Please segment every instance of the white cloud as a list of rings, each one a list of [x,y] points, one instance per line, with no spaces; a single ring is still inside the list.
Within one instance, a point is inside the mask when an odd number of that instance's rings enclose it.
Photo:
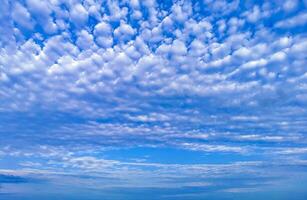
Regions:
[[[73,5],[70,11],[70,17],[73,23],[77,26],[81,26],[85,24],[87,22],[88,18],[88,13],[85,8],[84,8],[82,4],[78,3],[74,5]]]
[[[53,18],[50,15],[52,11],[50,7],[51,5],[47,2],[40,1],[34,0],[27,0],[26,3],[27,6],[32,15],[33,15],[38,23],[42,26],[46,33],[55,33],[57,30],[57,25],[53,22]]]
[[[112,29],[110,25],[108,23],[104,22],[101,22],[99,23],[95,26],[94,33],[96,37],[101,36],[110,36],[112,33]]]
[[[126,41],[132,38],[135,33],[135,30],[128,24],[127,24],[123,21],[121,21],[120,24],[120,26],[114,30],[114,34],[115,38],[119,39],[121,41]]]
[[[261,12],[258,6],[254,6],[251,12],[249,12],[246,14],[247,18],[247,21],[254,23],[258,21],[259,20],[261,16],[260,12]]]
[[[176,55],[181,55],[181,56],[187,53],[187,50],[185,45],[182,41],[176,40],[174,40],[171,48],[172,53]]]
[[[284,10],[290,12],[288,11],[292,11],[297,8],[298,2],[297,0],[288,0],[283,4],[283,8]]]
[[[93,44],[93,36],[90,34],[85,30],[81,30],[79,34],[77,35],[79,35],[76,43],[78,47],[82,49],[86,49],[90,48]]]
[[[14,5],[14,7],[12,15],[12,19],[19,25],[24,28],[29,29],[33,29],[34,25],[33,20],[32,22],[31,16],[27,9],[18,2],[17,1]]]
[[[301,13],[293,17],[283,20],[280,21],[275,24],[275,27],[280,28],[292,28],[296,27],[303,26],[307,23],[307,13]]]

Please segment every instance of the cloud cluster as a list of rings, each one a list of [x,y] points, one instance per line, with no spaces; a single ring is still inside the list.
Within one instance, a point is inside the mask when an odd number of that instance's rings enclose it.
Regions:
[[[277,11],[255,6],[244,12],[241,17],[233,17],[217,20],[215,15],[199,18],[203,13],[196,10],[199,5],[177,2],[166,9],[156,4],[144,3],[114,3],[86,1],[82,3],[59,1],[43,2],[30,1],[9,3],[12,10],[9,20],[10,27],[15,34],[15,43],[10,45],[3,44],[1,51],[1,78],[2,110],[17,110],[30,109],[38,103],[43,107],[55,106],[64,111],[78,107],[95,110],[99,107],[107,107],[104,97],[107,95],[115,104],[129,104],[132,99],[187,96],[212,98],[228,106],[262,106],[261,97],[266,96],[282,103],[293,102],[303,103],[299,88],[291,89],[292,95],[281,99],[278,94],[280,88],[289,87],[289,79],[293,80],[292,85],[299,85],[303,80],[296,80],[305,73],[304,66],[305,62],[306,40],[303,34],[287,36],[267,27],[265,23],[258,23],[257,28],[249,28],[249,24],[256,20],[266,12],[272,13]],[[274,22],[278,28],[288,28],[303,23],[304,14],[300,13],[296,16]],[[229,5],[217,4],[209,1],[208,4],[218,11]],[[137,20],[133,17],[136,12],[140,12],[148,10],[148,17],[143,13],[139,14]],[[95,100],[83,99],[91,95]],[[233,3],[234,8],[238,8],[238,4]],[[223,94],[227,94],[228,98],[223,98]]]
[[[180,171],[185,177],[194,176],[196,185],[203,182],[196,179],[200,174],[207,175],[228,167],[234,170],[238,163],[218,166],[197,165],[183,166],[149,162],[135,163],[100,158],[96,153],[109,149],[140,148],[144,147],[161,148],[169,147],[186,151],[201,152],[206,155],[223,154],[238,156],[252,156],[266,166],[268,157],[276,155],[276,165],[284,166],[289,160],[299,166],[305,165],[307,118],[307,62],[306,1],[278,1],[259,3],[232,1],[154,1],[54,0],[46,1],[32,0],[16,1],[4,0],[0,8],[0,104],[0,156],[27,158],[20,166],[43,170],[61,168],[76,174],[82,169],[89,172],[105,170],[117,179],[125,172],[147,177],[154,176],[146,171],[152,167],[159,175],[157,183],[147,186],[167,185],[162,179]],[[245,172],[259,169],[258,164],[250,166]],[[183,180],[181,187],[194,185]],[[77,157],[79,149],[88,154]],[[45,166],[44,158],[52,157]],[[128,183],[136,177],[127,177]],[[237,189],[222,188],[231,192]],[[27,159],[37,153],[35,159]],[[56,153],[60,148],[62,155]]]

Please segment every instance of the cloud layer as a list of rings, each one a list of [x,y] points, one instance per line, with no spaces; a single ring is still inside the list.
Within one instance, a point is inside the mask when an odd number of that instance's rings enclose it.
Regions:
[[[0,170],[0,185],[16,175],[40,177],[44,176],[55,185],[60,175],[67,174],[66,185],[75,179],[86,182],[90,187],[107,182],[110,188],[124,187],[167,188],[191,188],[181,190],[182,197],[194,199],[193,194],[202,194],[205,189],[230,193],[260,190],[248,180],[244,181],[239,174],[245,174],[252,179],[261,173],[269,186],[283,184],[296,167],[300,169],[298,173],[305,177],[307,145],[306,131],[307,127],[307,72],[306,1],[265,1],[260,3],[256,1],[149,1],[57,0],[43,1],[35,0],[15,1],[3,0],[0,10],[0,121],[0,166],[4,174]],[[219,181],[227,178],[225,174],[239,181],[231,187]],[[176,198],[175,194],[160,191],[161,196],[152,198]],[[178,159],[178,154],[202,157],[196,162],[194,158]],[[168,153],[173,159],[154,160],[168,154],[167,150],[180,152]],[[267,174],[270,165],[276,170],[276,174]],[[115,149],[119,155],[127,155],[127,159],[113,155]],[[85,171],[87,176],[96,178],[81,178],[81,171]],[[5,186],[7,191],[15,191],[13,187]],[[148,150],[148,155],[140,153]]]

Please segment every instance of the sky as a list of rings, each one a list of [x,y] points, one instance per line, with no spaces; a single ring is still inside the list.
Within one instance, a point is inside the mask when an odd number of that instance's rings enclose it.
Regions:
[[[167,0],[121,0],[2,0],[0,8],[0,199],[7,200],[170,200],[236,200],[240,199],[251,200],[267,199],[274,200],[307,200],[307,0],[301,0],[202,0],[197,1]]]

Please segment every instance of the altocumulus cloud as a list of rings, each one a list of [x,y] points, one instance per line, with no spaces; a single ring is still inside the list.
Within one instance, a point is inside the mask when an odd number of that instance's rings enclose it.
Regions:
[[[0,175],[1,192],[41,198],[73,198],[80,195],[80,191],[89,191],[92,196],[83,198],[138,199],[146,194],[155,193],[150,199],[196,199],[201,196],[213,199],[223,199],[235,194],[238,198],[253,199],[246,193],[253,193],[260,198],[282,198],[271,191],[285,191],[283,199],[289,198],[286,193],[297,192],[297,199],[302,199],[306,192],[298,183],[306,183],[307,115],[307,72],[306,1],[293,0],[281,1],[225,1],[158,1],[50,0],[46,1],[32,0],[13,1],[3,0],[0,10],[0,148]],[[20,177],[41,177],[49,181],[29,183]],[[45,188],[40,195],[34,191],[41,186]],[[123,195],[116,195],[122,189]]]

